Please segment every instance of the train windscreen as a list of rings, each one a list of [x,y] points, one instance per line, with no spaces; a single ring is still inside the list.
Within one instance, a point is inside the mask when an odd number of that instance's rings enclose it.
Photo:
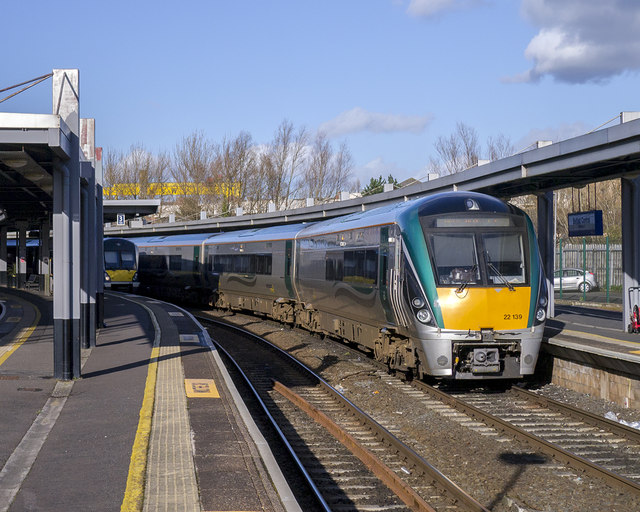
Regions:
[[[481,222],[463,221],[459,218],[453,222],[442,222],[437,220],[424,223],[426,239],[439,285],[450,286],[458,285],[473,286],[501,286],[526,285],[528,280],[526,269],[527,256],[524,227],[517,226],[512,218],[496,216],[495,220],[484,217]]]

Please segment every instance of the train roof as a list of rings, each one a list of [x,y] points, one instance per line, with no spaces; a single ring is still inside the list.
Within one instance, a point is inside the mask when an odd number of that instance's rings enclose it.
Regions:
[[[425,198],[409,201],[396,203],[366,211],[350,214],[345,216],[318,222],[308,226],[298,234],[298,238],[302,238],[329,233],[346,231],[354,229],[376,226],[395,223],[400,215],[408,209],[416,206],[417,202],[423,201]]]
[[[234,231],[222,233],[214,236],[207,243],[217,244],[222,243],[254,242],[263,241],[271,241],[293,239],[308,224],[300,223],[295,224],[290,224],[261,228]]]
[[[146,237],[129,238],[139,247],[158,246],[164,246],[199,245],[209,238],[217,235],[213,234],[192,233],[188,234],[173,235],[157,235]]]
[[[458,191],[439,193],[408,201],[400,202],[319,222],[288,224],[263,228],[256,228],[218,233],[167,235],[133,238],[129,239],[139,247],[152,246],[170,246],[231,243],[285,240],[305,238],[325,234],[397,223],[402,226],[407,216],[418,212],[422,215],[445,214],[465,211],[469,210],[466,201],[473,198],[475,206],[473,210],[523,214],[514,207],[494,197],[474,192]]]
[[[469,209],[477,209],[481,211],[486,211],[506,213],[516,213],[516,208],[494,197],[474,192],[458,191],[454,192],[444,192],[393,204],[319,222],[309,225],[298,234],[297,238],[304,238],[323,234],[346,231],[356,229],[397,223],[403,225],[407,216],[414,211],[418,212],[422,215],[443,214],[467,211]],[[474,208],[469,208],[466,203],[467,199],[473,199]]]

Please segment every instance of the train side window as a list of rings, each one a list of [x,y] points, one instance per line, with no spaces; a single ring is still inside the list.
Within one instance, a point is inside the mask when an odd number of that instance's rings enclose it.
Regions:
[[[142,270],[166,270],[166,264],[164,256],[160,255],[141,254],[139,257],[139,265]]]
[[[328,281],[332,281],[336,280],[335,277],[335,260],[332,259],[328,257],[325,262],[326,266],[325,271],[325,280]]]
[[[365,250],[364,275],[365,279],[370,282],[376,285],[377,279],[377,264],[378,254],[376,250]]]
[[[178,271],[182,270],[182,259],[181,255],[170,255],[169,258],[169,270],[174,271]]]
[[[271,255],[260,254],[255,256],[255,273],[262,275],[271,275]]]
[[[377,250],[356,250],[354,251],[344,251],[344,258],[343,277],[344,281],[356,282],[364,284],[376,284],[377,280]]]
[[[385,287],[388,283],[387,275],[388,265],[388,255],[384,254],[381,258],[381,271],[380,275],[381,285]]]
[[[343,267],[343,260],[344,256],[343,252],[335,251],[327,252],[325,258],[325,280],[330,281],[342,281],[344,276]]]

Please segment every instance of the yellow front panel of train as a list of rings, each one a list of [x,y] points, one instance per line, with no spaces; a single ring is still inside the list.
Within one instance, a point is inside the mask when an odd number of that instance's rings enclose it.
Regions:
[[[135,273],[135,270],[109,270],[107,272],[111,278],[111,281],[116,283],[121,282],[131,282]]]
[[[486,288],[478,288],[468,287],[458,293],[456,288],[438,288],[439,303],[441,308],[445,329],[464,330],[479,330],[483,328],[489,328],[496,330],[525,329],[528,322],[531,292],[531,287],[515,287],[513,292],[506,287]]]

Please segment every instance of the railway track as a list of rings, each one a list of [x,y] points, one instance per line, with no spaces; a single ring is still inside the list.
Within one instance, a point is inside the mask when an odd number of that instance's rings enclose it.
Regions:
[[[214,341],[251,383],[269,415],[277,424],[282,436],[316,491],[325,510],[339,511],[348,510],[486,511],[486,509],[375,421],[358,409],[319,377],[284,352],[263,339],[229,324],[206,318],[198,318],[203,324],[209,326]]]
[[[576,470],[603,480],[612,486],[640,496],[640,431],[545,397],[519,387],[514,387],[504,392],[455,392],[447,393],[417,380],[413,386],[439,401],[505,434],[523,441],[557,461]]]

